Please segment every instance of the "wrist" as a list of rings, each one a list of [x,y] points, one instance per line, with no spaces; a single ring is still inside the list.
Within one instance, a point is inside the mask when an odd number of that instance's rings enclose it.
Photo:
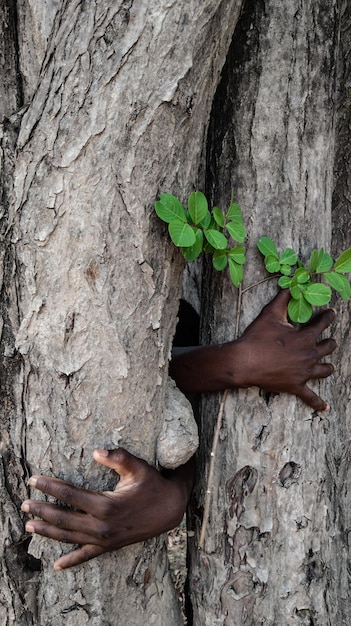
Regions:
[[[248,357],[247,351],[245,348],[245,344],[240,337],[240,339],[231,341],[217,347],[221,352],[221,356],[218,360],[218,389],[229,389],[244,388],[250,386],[249,377],[249,366],[250,360]]]
[[[179,494],[179,500],[185,511],[188,502],[194,485],[195,477],[195,454],[187,463],[173,470],[163,470],[164,477],[177,486]]]

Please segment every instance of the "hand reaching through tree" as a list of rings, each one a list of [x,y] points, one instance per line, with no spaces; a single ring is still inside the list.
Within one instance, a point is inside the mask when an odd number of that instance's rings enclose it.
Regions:
[[[311,390],[307,383],[309,381],[329,377],[335,370],[335,366],[330,363],[321,363],[321,359],[334,351],[337,343],[331,338],[318,340],[321,334],[333,321],[335,317],[335,311],[331,309],[324,310],[315,316],[310,322],[299,328],[292,326],[287,320],[287,307],[290,297],[289,290],[283,290],[264,308],[256,319],[245,331],[237,343],[242,354],[240,371],[241,377],[237,386],[244,387],[256,385],[265,390],[278,393],[283,392],[295,395],[316,411],[323,411],[329,409],[327,403]]]
[[[94,457],[96,461],[116,471],[121,476],[114,491],[95,492],[76,487],[62,480],[45,476],[32,476],[28,483],[37,489],[81,510],[79,511],[65,509],[58,505],[42,501],[27,500],[22,503],[22,510],[42,519],[27,521],[26,528],[27,532],[35,533],[64,542],[79,544],[79,548],[59,558],[53,566],[57,571],[82,563],[102,554],[158,535],[175,527],[182,519],[192,486],[192,461],[165,476],[144,461],[120,448],[112,451],[94,450]]]
[[[330,363],[320,363],[322,358],[332,353],[336,347],[335,341],[330,338],[318,341],[320,334],[331,324],[335,317],[335,310],[329,309],[318,314],[307,324],[299,328],[292,326],[287,319],[287,307],[290,297],[289,290],[282,290],[261,312],[238,340],[219,345],[205,346],[198,348],[190,348],[175,355],[171,363],[170,372],[180,389],[185,393],[218,391],[229,388],[257,386],[267,391],[280,393],[284,392],[296,395],[315,410],[322,411],[328,409],[327,403],[311,390],[306,382],[327,377],[333,373],[336,368]]]

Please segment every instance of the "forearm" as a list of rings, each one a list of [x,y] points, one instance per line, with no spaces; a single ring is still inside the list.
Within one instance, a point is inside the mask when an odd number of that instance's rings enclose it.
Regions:
[[[246,386],[242,377],[242,373],[244,369],[240,353],[240,341],[234,341],[219,345],[205,346],[175,350],[170,365],[170,375],[175,381],[179,389],[184,393],[201,393],[221,391],[230,388]]]

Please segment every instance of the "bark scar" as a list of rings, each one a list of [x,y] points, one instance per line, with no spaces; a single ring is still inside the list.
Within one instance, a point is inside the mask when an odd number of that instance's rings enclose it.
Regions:
[[[230,517],[233,518],[235,514],[238,519],[245,509],[243,504],[244,498],[253,492],[258,479],[258,471],[253,467],[248,465],[243,467],[230,479],[228,481],[226,485],[226,490],[227,496],[230,502],[229,513]]]

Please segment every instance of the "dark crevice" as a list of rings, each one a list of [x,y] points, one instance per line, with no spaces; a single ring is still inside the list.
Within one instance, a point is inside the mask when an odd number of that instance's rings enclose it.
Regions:
[[[256,84],[260,78],[261,66],[258,56],[259,46],[259,32],[255,26],[258,22],[258,16],[264,15],[264,1],[246,0],[236,27],[223,69],[220,82],[212,104],[205,154],[206,163],[205,170],[205,192],[210,204],[231,201],[232,180],[236,158],[236,143],[235,139],[240,118],[240,110],[243,105],[238,96],[245,86],[245,74],[254,72],[257,77]],[[213,270],[211,262],[205,257],[202,274],[202,306],[200,328],[200,343],[213,343],[212,329],[217,327],[215,303],[221,302],[222,278]],[[201,433],[198,455],[198,465],[202,468],[206,466],[213,424],[209,418],[212,409],[207,402],[200,427]],[[202,512],[196,501],[196,493],[190,502],[188,521],[188,530],[195,531],[201,526]],[[192,605],[191,592],[192,581],[188,580],[185,587],[185,603],[188,626],[192,626],[197,617],[193,615],[196,607]],[[196,546],[192,540],[189,544],[189,563],[188,570],[198,559]],[[202,480],[200,476],[196,484],[201,484]],[[231,148],[228,155],[228,144]]]
[[[18,109],[22,108],[24,104],[24,94],[22,72],[21,74],[20,66],[19,49],[18,26],[19,22],[18,17],[18,3],[8,0],[9,5],[11,13],[11,20],[13,24],[13,37],[15,45],[15,63],[16,65],[15,70],[16,74],[17,96],[17,105]]]

